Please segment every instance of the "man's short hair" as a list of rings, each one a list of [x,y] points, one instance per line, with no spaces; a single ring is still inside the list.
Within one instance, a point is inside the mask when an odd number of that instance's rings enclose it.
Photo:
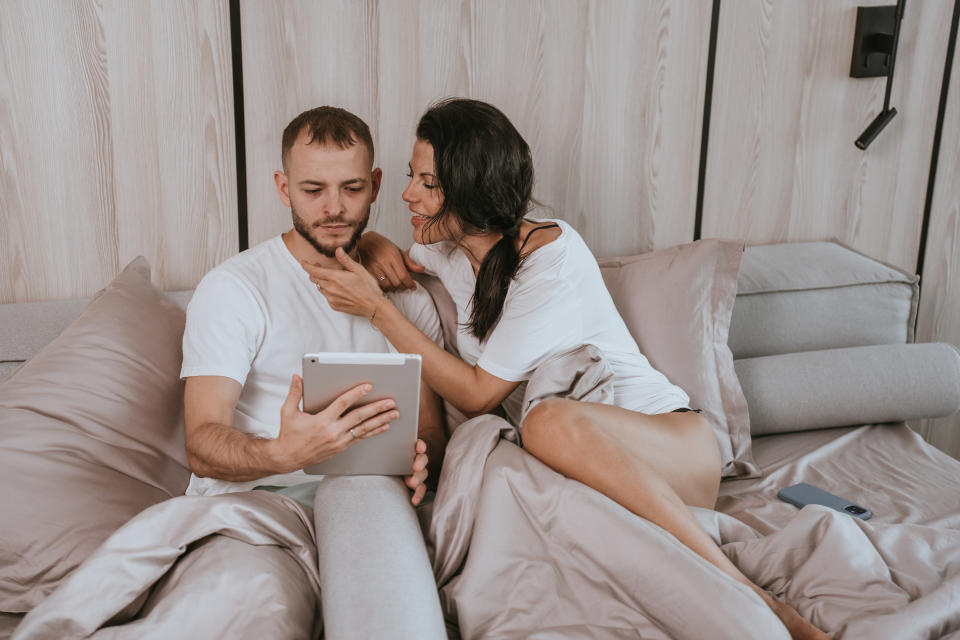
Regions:
[[[362,143],[367,147],[372,165],[374,157],[374,146],[368,125],[359,117],[343,109],[329,106],[322,106],[305,111],[292,120],[284,130],[282,138],[282,161],[285,172],[287,168],[287,161],[290,150],[301,133],[305,130],[310,134],[306,144],[318,143],[324,145],[335,145],[342,149],[346,149],[358,143]]]

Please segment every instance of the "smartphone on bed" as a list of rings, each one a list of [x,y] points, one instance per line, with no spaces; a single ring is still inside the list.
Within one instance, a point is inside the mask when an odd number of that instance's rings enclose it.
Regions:
[[[386,398],[394,399],[400,417],[391,423],[388,430],[375,436],[355,442],[342,452],[304,469],[307,474],[330,475],[392,475],[405,476],[411,474],[417,436],[420,388],[421,357],[417,354],[383,353],[346,353],[326,352],[305,354],[302,359],[303,395],[303,412],[314,413],[321,411],[340,395],[359,384],[366,382],[372,384],[372,391],[361,399],[353,408]]]
[[[806,483],[799,483],[778,491],[778,497],[782,500],[800,508],[810,504],[816,504],[823,505],[864,520],[868,520],[872,515],[868,509]]]

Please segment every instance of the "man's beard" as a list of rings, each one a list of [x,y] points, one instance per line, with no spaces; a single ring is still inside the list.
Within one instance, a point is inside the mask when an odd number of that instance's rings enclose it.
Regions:
[[[334,258],[337,246],[341,246],[346,253],[350,254],[354,249],[369,220],[370,211],[368,207],[362,219],[355,224],[354,232],[346,243],[342,245],[333,244],[328,246],[321,245],[312,235],[310,227],[306,222],[297,212],[295,208],[291,206],[294,229],[307,241],[311,244],[316,251],[329,258]],[[345,224],[343,217],[326,219],[314,225],[318,227],[322,224]]]

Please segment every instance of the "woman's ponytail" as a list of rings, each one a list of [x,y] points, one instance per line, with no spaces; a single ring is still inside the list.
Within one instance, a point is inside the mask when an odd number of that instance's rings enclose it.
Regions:
[[[520,265],[520,258],[515,246],[515,236],[505,234],[491,249],[484,258],[478,270],[469,325],[472,333],[482,342],[498,321],[502,311],[509,286]]]

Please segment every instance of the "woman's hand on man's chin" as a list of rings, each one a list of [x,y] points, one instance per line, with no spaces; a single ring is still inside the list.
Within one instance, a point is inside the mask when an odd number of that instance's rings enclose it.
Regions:
[[[378,285],[377,280],[339,247],[336,251],[336,257],[343,269],[323,267],[304,260],[300,261],[302,267],[309,275],[311,280],[333,309],[354,315],[372,319],[383,298],[383,293]]]

